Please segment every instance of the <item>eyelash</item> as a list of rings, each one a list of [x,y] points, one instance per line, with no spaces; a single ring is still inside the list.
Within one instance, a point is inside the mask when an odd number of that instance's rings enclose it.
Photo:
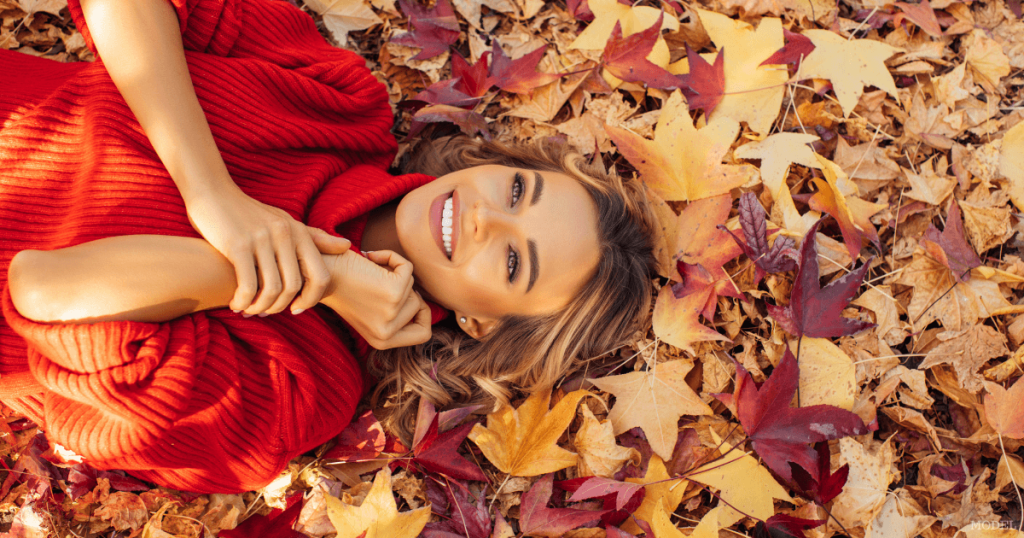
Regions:
[[[519,203],[525,190],[525,181],[523,175],[519,172],[515,172],[511,189],[510,204],[513,208]],[[509,276],[509,282],[514,283],[518,276],[520,265],[520,258],[519,253],[510,246],[508,250],[507,261],[507,268]]]

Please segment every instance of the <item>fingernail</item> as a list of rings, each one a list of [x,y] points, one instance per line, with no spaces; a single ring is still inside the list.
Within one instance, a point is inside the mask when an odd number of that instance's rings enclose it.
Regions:
[[[239,310],[233,309],[232,312],[237,314],[242,312],[240,311],[242,310]]]
[[[291,311],[292,315],[298,315],[304,312],[305,310],[306,309],[300,308]]]
[[[244,315],[243,313],[243,318],[250,318],[254,315],[246,313]]]
[[[267,316],[270,314],[267,312],[263,312],[257,315],[262,318]]]
[[[363,253],[366,257],[367,256],[373,253],[375,251],[363,251]]]

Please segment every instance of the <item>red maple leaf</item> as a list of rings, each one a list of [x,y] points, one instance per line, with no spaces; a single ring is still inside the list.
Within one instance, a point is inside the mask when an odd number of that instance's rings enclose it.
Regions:
[[[739,219],[745,240],[743,241],[723,225],[717,227],[729,233],[756,267],[754,279],[755,286],[768,273],[784,272],[796,269],[797,265],[791,255],[795,255],[793,239],[787,236],[778,236],[772,246],[768,247],[768,235],[766,213],[755,195],[751,191],[741,195],[739,205]]]
[[[476,422],[469,422],[446,432],[438,433],[438,419],[435,415],[430,427],[419,444],[415,446],[413,450],[414,456],[413,461],[429,471],[443,474],[450,477],[464,480],[487,481],[487,477],[480,468],[458,454],[458,449]]]
[[[108,480],[111,488],[116,491],[147,491],[152,488],[139,480],[126,475],[123,471],[104,471],[98,470],[85,463],[80,463],[71,467],[68,474],[67,482],[69,487],[68,492],[73,500],[93,490],[98,484],[98,478],[104,478]]]
[[[820,442],[815,444],[818,469],[806,470],[793,463],[789,463],[792,468],[794,481],[804,495],[823,506],[840,494],[847,480],[849,472],[849,465],[845,464],[834,473],[831,473],[830,454],[827,442]]]
[[[626,82],[641,82],[652,88],[666,89],[680,87],[681,80],[663,68],[651,62],[647,58],[660,36],[664,13],[662,12],[657,20],[650,28],[624,38],[620,22],[617,21],[602,56],[602,64],[612,75]]]
[[[480,102],[480,98],[468,95],[459,89],[461,78],[455,78],[434,83],[410,99],[398,102],[397,106],[402,109],[411,110],[418,110],[425,106],[435,104],[447,105],[459,108],[471,108]]]
[[[703,109],[706,116],[710,115],[714,109],[721,101],[724,96],[724,48],[719,50],[713,65],[709,63],[686,44],[687,59],[690,73],[678,76],[682,83],[681,88],[687,99],[690,110]]]
[[[511,93],[524,94],[531,93],[534,88],[547,84],[561,77],[562,75],[541,72],[537,71],[537,66],[545,53],[548,46],[544,45],[516,60],[512,60],[504,52],[495,39],[493,44],[491,70],[491,75],[498,87]]]
[[[445,481],[445,483],[427,482],[432,485],[436,484],[444,492],[446,504],[435,502],[436,496],[431,496],[432,512],[451,516],[440,521],[428,523],[420,535],[425,538],[452,538],[456,537],[473,538],[490,538],[492,527],[491,520],[484,495],[479,495],[472,503],[469,489],[465,484],[455,481]]]
[[[768,312],[787,332],[794,336],[824,337],[823,338],[846,336],[876,326],[873,323],[842,317],[841,313],[857,292],[871,263],[870,259],[860,267],[848,273],[822,288],[819,281],[819,270],[816,245],[814,237],[823,219],[815,223],[804,238],[800,256],[801,260],[791,294],[790,304],[785,307],[767,305]]]
[[[374,459],[381,453],[385,445],[385,435],[382,427],[371,410],[368,410],[349,424],[336,438],[336,445],[324,454],[324,458],[346,462],[366,461]]]
[[[805,538],[804,530],[806,530],[817,527],[825,523],[825,520],[810,520],[798,518],[784,514],[777,514],[764,521],[759,521],[756,525],[753,534],[754,538]]]
[[[218,533],[218,538],[305,538],[303,534],[292,529],[301,512],[303,504],[302,500],[303,494],[299,492],[292,495],[286,499],[287,510],[274,509],[267,515],[253,515],[232,530],[223,530]]]
[[[494,84],[494,79],[489,75],[488,62],[489,51],[483,53],[476,63],[471,65],[459,54],[453,53],[451,57],[452,79],[459,79],[453,88],[473,97],[482,97]]]
[[[589,2],[586,0],[567,0],[567,4],[566,11],[578,21],[587,22],[593,21],[595,17],[589,6]]]
[[[737,364],[736,388],[733,394],[715,395],[724,403],[735,406],[737,417],[745,430],[753,448],[771,470],[788,482],[793,482],[790,461],[805,469],[818,470],[817,454],[808,444],[847,436],[867,433],[869,429],[856,414],[831,405],[818,405],[800,408],[789,407],[798,388],[799,370],[797,362],[787,346],[784,355],[768,379],[758,388],[749,373],[741,364]]]
[[[800,34],[784,30],[785,45],[762,62],[759,66],[772,65],[792,64],[799,68],[800,61],[812,52],[816,47],[810,39]]]
[[[552,536],[560,536],[569,531],[589,522],[597,521],[607,510],[593,511],[565,508],[551,508],[547,506],[553,491],[553,473],[548,473],[538,480],[522,498],[520,510],[520,532],[525,535]]]
[[[422,48],[420,52],[411,59],[415,60],[425,60],[441,54],[458,41],[460,34],[459,24],[449,0],[437,0],[435,7],[428,10],[415,0],[399,0],[399,4],[403,13],[408,14],[413,30],[400,36],[393,38],[392,42],[403,45]]]
[[[452,123],[459,127],[462,132],[471,137],[479,135],[486,140],[490,140],[491,136],[485,119],[482,115],[471,110],[467,110],[449,105],[438,104],[426,106],[418,110],[413,116],[410,130],[406,138],[412,138],[418,135],[427,124],[434,123]]]
[[[982,265],[982,261],[965,238],[964,228],[958,203],[952,199],[948,212],[945,229],[940,233],[933,223],[924,233],[921,242],[922,247],[932,256],[949,268],[961,281],[966,282],[970,279],[970,270]]]
[[[601,518],[601,526],[619,526],[639,508],[646,494],[643,484],[625,482],[599,477],[581,477],[555,483],[557,487],[573,494],[568,501],[573,502],[595,498],[602,502],[602,508],[608,511]]]

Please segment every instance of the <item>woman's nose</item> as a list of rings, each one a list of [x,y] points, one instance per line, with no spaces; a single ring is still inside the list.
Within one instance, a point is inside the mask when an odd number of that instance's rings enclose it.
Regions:
[[[497,209],[482,201],[477,201],[473,208],[474,238],[479,241],[485,240],[490,234],[496,231],[507,229],[512,223],[511,221],[512,217],[506,213]]]

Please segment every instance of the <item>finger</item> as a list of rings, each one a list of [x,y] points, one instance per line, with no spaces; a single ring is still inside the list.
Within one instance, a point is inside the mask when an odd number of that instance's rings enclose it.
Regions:
[[[297,251],[292,240],[290,228],[283,233],[279,233],[275,238],[276,259],[280,273],[282,288],[280,293],[265,314],[274,314],[283,311],[292,301],[302,288],[303,280],[297,257]]]
[[[301,293],[292,303],[289,308],[293,314],[299,313],[316,305],[321,299],[330,282],[331,276],[317,247],[310,237],[300,241],[296,248],[296,252],[301,271],[305,278],[305,282],[302,287]]]
[[[351,248],[351,241],[345,238],[333,236],[321,229],[307,226],[308,233],[319,253],[340,255],[343,254]]]
[[[262,280],[262,286],[254,302],[244,312],[249,315],[255,315],[266,311],[274,302],[280,294],[282,287],[280,272],[274,252],[269,244],[262,244],[257,248],[256,258],[259,274]]]
[[[412,276],[413,270],[413,266],[409,261],[400,255],[392,251],[384,250],[371,252],[366,257],[379,265],[386,265],[396,274],[404,278]]]
[[[237,312],[243,311],[250,306],[258,290],[258,284],[256,268],[254,260],[250,252],[246,251],[244,255],[239,255],[230,260],[234,267],[237,285],[235,293],[228,306],[234,311]]]
[[[431,313],[429,308],[417,292],[415,297],[418,301],[418,309],[414,318],[410,323],[406,325],[392,338],[384,344],[389,347],[404,347],[416,345],[424,343],[430,340],[431,336]]]

